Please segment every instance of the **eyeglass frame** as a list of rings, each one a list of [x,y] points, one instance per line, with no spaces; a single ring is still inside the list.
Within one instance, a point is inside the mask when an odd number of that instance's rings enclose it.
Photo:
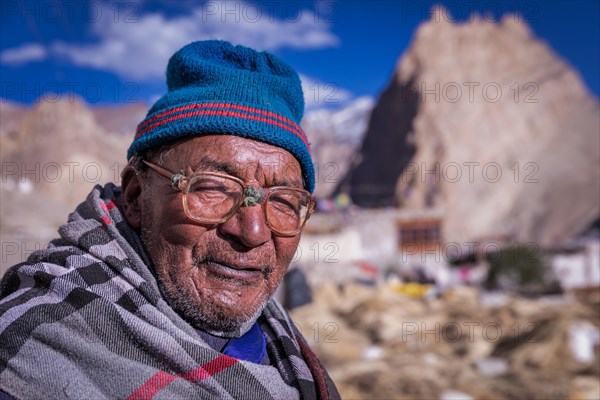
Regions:
[[[289,237],[293,237],[300,233],[315,210],[316,204],[311,194],[307,190],[303,189],[286,186],[261,187],[257,185],[249,184],[234,176],[215,172],[194,171],[187,165],[188,175],[182,169],[179,173],[168,169],[141,158],[137,161],[140,161],[163,177],[169,179],[173,188],[183,194],[182,200],[182,204],[185,215],[194,222],[213,225],[218,225],[225,222],[238,212],[243,205],[247,207],[257,205],[261,206],[263,216],[263,220],[269,229],[278,236]],[[243,190],[238,203],[232,207],[231,211],[222,218],[218,220],[211,220],[193,216],[190,211],[187,204],[187,196],[188,184],[192,177],[199,174],[218,177],[228,179],[233,181],[240,185]],[[269,196],[278,190],[290,190],[306,194],[309,201],[306,214],[302,223],[294,232],[283,232],[272,227],[267,217],[267,210],[266,206]],[[246,199],[250,197],[246,194],[248,188],[256,189],[257,187],[265,193],[260,202],[253,202],[253,204],[244,204]]]

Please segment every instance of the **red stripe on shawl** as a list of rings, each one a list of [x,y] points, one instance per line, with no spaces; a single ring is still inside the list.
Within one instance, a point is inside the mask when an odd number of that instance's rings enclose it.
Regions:
[[[299,345],[302,356],[310,370],[316,385],[318,398],[322,400],[329,400],[329,392],[324,372],[320,362],[315,354],[300,336],[296,335],[296,339]]]
[[[176,379],[181,378],[191,382],[198,382],[204,380],[237,363],[238,359],[224,355],[222,355],[209,362],[191,371],[179,375],[175,375],[162,371],[156,373],[146,381],[128,397],[128,400],[150,399]]]

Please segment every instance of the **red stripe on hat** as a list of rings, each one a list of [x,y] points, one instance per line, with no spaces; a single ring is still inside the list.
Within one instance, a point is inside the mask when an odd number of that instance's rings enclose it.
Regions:
[[[107,215],[103,215],[102,218],[102,222],[103,224],[108,226],[109,225],[112,223],[110,219]]]
[[[306,147],[309,147],[305,135],[301,134],[288,126],[276,121],[262,117],[255,116],[231,111],[208,110],[204,111],[197,111],[180,114],[164,119],[149,126],[136,134],[136,139],[146,133],[160,126],[173,121],[185,118],[189,118],[195,116],[213,115],[240,118],[253,120],[262,122],[277,126],[286,130],[294,134],[302,140]]]
[[[202,381],[214,375],[223,370],[232,366],[239,361],[235,358],[224,355],[222,355],[209,362],[193,370],[183,374],[175,375],[162,371],[156,373],[133,392],[128,398],[128,400],[133,400],[150,399],[176,379],[181,378],[193,383]]]
[[[231,108],[264,115],[277,119],[286,123],[298,131],[303,135],[304,134],[299,126],[293,121],[276,113],[251,107],[228,103],[198,103],[178,107],[166,110],[159,113],[152,117],[141,122],[137,128],[138,134],[137,133],[135,139],[146,132],[139,133],[141,131],[146,131],[145,126],[157,120],[170,114],[197,108],[224,108],[226,109]]]
[[[138,138],[154,128],[154,127],[159,126],[161,121],[155,124],[148,126],[144,126],[148,123],[157,119],[182,111],[198,108],[205,108],[209,107],[220,108],[229,108],[238,109],[243,111],[256,113],[269,116],[290,125],[289,127],[285,127],[275,121],[272,122],[272,124],[283,127],[297,135],[306,145],[307,143],[306,136],[299,126],[292,121],[277,114],[270,112],[249,107],[232,104],[222,103],[212,103],[208,104],[196,104],[179,107],[166,111],[142,122],[138,127],[134,140]],[[270,120],[264,118],[256,117],[264,122],[271,123]],[[168,121],[172,121],[172,117],[166,120]],[[183,115],[188,115],[191,113],[180,114]],[[228,111],[220,111],[224,113]]]

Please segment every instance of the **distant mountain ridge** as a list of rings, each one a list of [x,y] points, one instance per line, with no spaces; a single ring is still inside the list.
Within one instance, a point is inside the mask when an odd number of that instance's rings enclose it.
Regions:
[[[74,207],[89,191],[93,184],[119,180],[119,174],[126,162],[126,151],[133,138],[138,123],[145,117],[149,107],[142,103],[119,106],[91,107],[78,97],[73,100],[64,99],[57,102],[42,101],[32,106],[28,106],[4,100],[0,106],[0,157],[11,169],[16,165],[17,171],[5,171],[3,191],[22,190],[35,190],[50,196],[56,201]],[[302,122],[302,126],[312,144],[312,152],[317,172],[316,196],[322,197],[329,196],[346,172],[364,134],[374,101],[367,97],[356,100],[339,109],[318,109],[307,112]],[[96,169],[101,175],[99,179],[81,176]],[[43,177],[51,171],[55,174],[51,177]],[[88,167],[85,172],[73,169]],[[72,180],[66,175],[76,173]]]

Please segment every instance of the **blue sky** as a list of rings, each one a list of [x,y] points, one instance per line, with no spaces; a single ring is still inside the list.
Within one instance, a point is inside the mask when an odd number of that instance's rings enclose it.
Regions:
[[[474,11],[497,20],[504,13],[518,13],[529,23],[533,31],[580,73],[587,87],[598,97],[600,90],[600,2],[595,0],[565,1],[492,0],[488,1],[424,1],[360,0],[334,1],[222,1],[200,2],[167,0],[110,2],[106,1],[45,0],[33,1],[1,0],[0,5],[0,62],[1,98],[29,104],[41,97],[51,100],[79,95],[94,105],[124,104],[153,101],[165,91],[164,70],[169,56],[181,46],[194,40],[216,38],[271,51],[281,56],[302,75],[308,107],[341,105],[361,96],[377,97],[387,84],[397,60],[409,44],[417,24],[429,18],[429,11],[434,4],[444,4],[456,20],[467,20]]]

